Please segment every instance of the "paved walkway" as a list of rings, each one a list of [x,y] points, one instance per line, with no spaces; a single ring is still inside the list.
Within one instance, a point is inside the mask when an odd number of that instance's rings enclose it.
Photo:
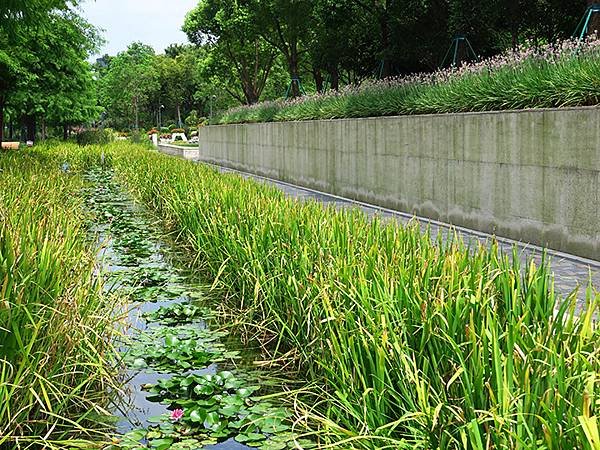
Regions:
[[[315,200],[342,208],[357,207],[363,210],[368,216],[392,217],[403,223],[416,219],[418,220],[423,230],[429,225],[432,236],[437,236],[441,232],[445,236],[456,231],[466,244],[474,246],[478,243],[487,243],[493,236],[473,230],[457,227],[423,218],[332,195],[244,172],[219,166],[214,166],[223,172],[232,172],[240,174],[245,177],[261,181],[275,186],[291,197],[309,200]],[[556,292],[565,296],[579,287],[578,298],[582,303],[585,299],[585,292],[590,280],[596,289],[600,288],[600,262],[595,261],[547,249],[547,254],[551,259],[551,267],[554,274]],[[540,262],[543,249],[536,246],[526,244],[503,238],[496,238],[502,251],[510,254],[516,244],[521,260],[525,261],[532,257],[536,261]]]

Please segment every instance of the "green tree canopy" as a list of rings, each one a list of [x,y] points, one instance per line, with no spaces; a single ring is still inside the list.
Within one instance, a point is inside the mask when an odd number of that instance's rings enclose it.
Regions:
[[[159,89],[159,76],[154,64],[155,52],[150,46],[137,42],[130,45],[126,51],[120,53],[111,60],[105,75],[101,78],[99,87],[102,105],[106,108],[114,125],[120,128],[126,128],[132,125],[139,130],[140,118],[140,110],[150,102],[153,96]]]
[[[211,52],[210,63],[211,69],[222,77],[225,89],[242,103],[252,104],[258,102],[265,87],[276,56],[275,49],[262,38],[253,11],[254,5],[233,0],[202,0],[195,9],[188,14],[183,28],[191,42],[200,46],[207,45]]]
[[[24,117],[28,127],[28,138],[33,140],[35,136],[36,122],[40,121],[44,129],[47,124],[57,125],[78,124],[94,120],[98,113],[90,65],[85,60],[97,49],[100,39],[96,29],[74,12],[69,10],[63,11],[55,9],[43,16],[44,26],[25,25],[25,16],[20,24],[21,30],[10,38],[6,32],[0,33],[0,38],[9,43],[6,51],[0,52],[0,74],[3,78],[0,82],[0,115],[3,116],[4,106],[8,106],[13,117]]]
[[[40,26],[46,21],[48,13],[54,10],[64,10],[68,9],[69,5],[76,5],[78,0],[3,0],[0,3],[0,29],[12,33],[16,31],[17,27],[21,27],[25,24],[32,26]]]

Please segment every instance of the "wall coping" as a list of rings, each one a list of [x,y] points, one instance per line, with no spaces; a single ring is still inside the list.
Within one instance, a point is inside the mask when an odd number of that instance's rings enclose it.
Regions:
[[[159,143],[158,146],[161,147],[168,147],[177,149],[188,150],[196,150],[196,147],[188,146],[181,146],[170,144]]]

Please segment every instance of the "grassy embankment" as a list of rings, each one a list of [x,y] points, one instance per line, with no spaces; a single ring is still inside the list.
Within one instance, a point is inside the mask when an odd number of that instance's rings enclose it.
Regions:
[[[29,152],[0,154],[0,449],[37,448],[69,448],[78,443],[101,440],[97,422],[106,404],[106,397],[115,375],[109,365],[111,352],[110,337],[113,331],[112,308],[94,276],[94,250],[86,236],[86,219],[81,199],[82,180],[76,175],[63,173],[60,168],[61,160],[52,156],[44,148]]]
[[[523,49],[519,52],[506,54],[458,69],[450,69],[431,74],[422,74],[376,82],[365,82],[361,87],[348,87],[338,92],[304,97],[288,102],[281,101],[260,103],[255,105],[235,108],[225,112],[213,120],[213,124],[269,122],[423,114],[457,113],[465,112],[600,105],[600,41],[586,43],[578,51],[576,43],[566,42],[557,47],[548,46],[537,50]]]
[[[230,302],[243,312],[242,320],[267,330],[271,348],[295,357],[309,380],[324,385],[320,398],[310,414],[323,439],[358,448],[483,449],[598,449],[598,400],[600,392],[600,331],[592,318],[599,310],[600,298],[589,293],[587,306],[576,316],[574,295],[565,299],[555,296],[548,267],[522,266],[499,254],[496,247],[467,250],[460,241],[443,243],[419,232],[419,227],[369,220],[358,211],[337,211],[312,202],[303,203],[291,200],[275,189],[232,175],[222,175],[206,167],[156,154],[133,146],[115,145],[112,152],[114,168],[132,191],[171,225],[198,255],[203,268]]]

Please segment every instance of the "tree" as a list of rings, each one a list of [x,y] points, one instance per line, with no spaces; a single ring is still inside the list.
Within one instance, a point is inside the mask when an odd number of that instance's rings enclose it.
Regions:
[[[44,137],[47,124],[65,125],[69,123],[84,123],[95,118],[97,111],[94,93],[91,68],[86,60],[97,47],[99,40],[96,30],[83,19],[72,11],[55,11],[47,14],[45,27],[30,27],[17,38],[18,47],[13,47],[12,56],[19,68],[19,75],[13,84],[7,102],[14,114],[23,117],[27,126],[28,140],[35,140],[37,122],[41,123]]]
[[[51,20],[52,16],[51,12],[68,10],[69,6],[76,4],[76,0],[3,0],[0,4],[0,43],[4,50],[0,50],[0,144],[3,140],[4,124],[4,111],[9,97],[17,88],[16,83],[18,79],[29,79],[20,64],[19,56],[27,51],[23,42],[27,37],[31,29],[43,29]]]
[[[197,74],[197,83],[195,88],[194,97],[200,115],[209,116],[211,111],[218,109],[225,109],[242,104],[248,104],[247,100],[241,87],[241,82],[231,64],[225,56],[219,52],[213,50],[213,46],[209,44],[198,48],[199,55],[196,61],[195,69]]]
[[[101,78],[99,87],[102,105],[106,108],[115,124],[120,127],[127,127],[133,121],[135,129],[139,130],[140,118],[140,109],[145,106],[151,97],[150,93],[158,91],[159,85],[159,77],[154,65],[154,51],[150,46],[137,42],[130,45],[126,51],[120,53],[110,61],[110,65],[105,75]]]
[[[159,75],[160,82],[162,86],[163,99],[175,106],[177,117],[177,122],[180,129],[183,125],[181,108],[185,101],[194,90],[195,84],[195,60],[189,53],[183,52],[174,58],[165,55],[157,56],[154,63]]]
[[[16,59],[4,50],[0,50],[0,145],[3,141],[4,129],[4,111],[8,95],[14,87],[20,71],[20,67]]]
[[[309,0],[256,0],[252,5],[253,21],[259,25],[259,32],[264,39],[280,51],[286,61],[292,88],[291,92],[293,97],[300,96],[300,70],[301,58],[308,50],[308,39],[312,25],[314,1]]]
[[[79,2],[75,0],[3,0],[0,4],[0,30],[7,32],[11,34],[26,25],[34,24],[39,27],[44,24],[48,13],[54,10],[67,10],[70,5],[75,5]]]
[[[569,38],[572,34],[585,11],[587,6],[599,2],[596,0],[579,0],[575,1],[571,0],[540,0],[530,5],[527,17],[527,23],[523,25],[522,33],[530,38],[534,37],[538,39],[542,39],[547,42],[553,42],[559,39]],[[591,31],[598,30],[600,33],[600,14],[594,14],[589,29]]]
[[[458,33],[466,35],[478,54],[487,55],[494,54],[502,51],[505,46],[501,38],[501,32],[508,31],[515,36],[515,46],[517,41],[522,19],[522,7],[521,3],[534,3],[527,0],[493,0],[485,2],[474,0],[449,0],[449,14],[448,27],[451,35]],[[502,18],[504,23],[500,24]]]
[[[384,79],[392,74],[391,65],[392,58],[391,43],[391,32],[395,18],[393,13],[394,9],[398,2],[395,0],[353,0],[355,4],[363,9],[366,13],[370,15],[372,19],[378,26],[379,42],[379,57],[381,61],[381,75]]]
[[[372,74],[377,62],[375,55],[379,51],[370,37],[376,32],[376,28],[358,5],[352,0],[320,0],[314,3],[311,40],[309,47],[315,82],[318,91],[322,91],[324,84],[328,81],[332,89],[338,90],[344,71],[348,81],[359,81]],[[323,78],[321,71],[328,73],[327,79]]]
[[[211,53],[210,61],[213,69],[226,79],[225,88],[231,95],[243,103],[252,104],[258,102],[265,87],[275,59],[275,53],[273,48],[261,38],[257,22],[253,20],[252,9],[252,4],[246,4],[233,0],[202,0],[198,6],[187,15],[183,29],[191,42],[199,46],[208,46]],[[239,89],[230,87],[237,85]],[[241,89],[241,95],[237,92]]]
[[[240,103],[251,103],[270,96],[272,88],[279,85],[279,66],[283,63],[292,81],[292,95],[299,95],[299,78],[312,73],[317,90],[322,91],[327,79],[335,89],[345,83],[359,83],[369,77],[387,77],[437,69],[456,34],[466,34],[478,55],[489,56],[521,44],[530,38],[535,43],[549,42],[570,35],[590,0],[336,0],[201,0],[198,6],[188,14],[184,28],[191,42],[203,50],[203,56],[198,60],[199,76],[197,98],[207,99],[208,91],[219,85]],[[175,46],[167,51],[176,56],[181,49]],[[276,49],[276,57],[269,56],[271,49]]]
[[[95,68],[100,96],[100,103],[107,113],[105,121],[118,129],[137,128],[141,126],[156,126],[163,120],[172,120],[182,127],[184,117],[195,109],[201,109],[202,101],[198,99],[196,94],[200,83],[199,74],[199,59],[204,56],[204,51],[191,45],[170,45],[163,55],[156,55],[151,47],[140,43],[134,43],[127,50],[114,57],[105,56],[96,62]]]

